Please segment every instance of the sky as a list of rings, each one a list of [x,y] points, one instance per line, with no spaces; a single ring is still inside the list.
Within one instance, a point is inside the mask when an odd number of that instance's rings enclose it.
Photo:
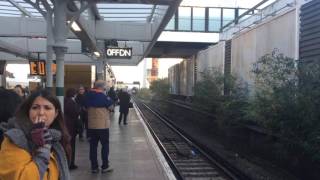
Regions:
[[[7,78],[7,82],[15,82],[19,84],[24,84],[22,83],[28,82],[27,75],[28,74],[30,73],[29,66],[29,64],[9,64],[6,66],[6,70],[12,73],[13,73],[14,77],[15,77],[14,79],[10,78]]]
[[[239,7],[248,8],[252,7],[262,0],[183,0],[181,4],[183,6],[200,6],[207,7],[205,6],[222,7]],[[143,79],[143,60],[138,66],[112,66],[112,68],[116,77],[117,81],[129,82],[138,81],[142,84]],[[179,39],[184,39],[188,36],[188,41],[215,42],[218,40],[218,36],[213,34],[209,35],[204,33],[191,33],[193,34],[171,33],[163,32],[160,36],[158,40],[161,41],[165,41],[172,38]],[[27,75],[29,72],[29,64],[8,64],[7,67],[7,71],[14,73],[15,79],[7,79],[7,81],[28,82]],[[167,77],[168,68],[175,64],[180,62],[182,59],[160,59],[159,64],[159,77],[162,78]],[[147,67],[151,68],[150,64],[152,60],[147,60]]]
[[[151,69],[152,65],[152,60],[151,58],[147,58],[140,62],[138,66],[112,66],[112,69],[115,74],[117,81],[122,81],[125,83],[131,83],[134,81],[139,81],[142,86],[144,80],[143,78],[144,64],[146,60],[146,65],[147,69]],[[166,78],[168,75],[168,68],[182,61],[182,59],[178,59],[167,58],[163,59],[159,59],[159,68],[158,77],[161,78]]]

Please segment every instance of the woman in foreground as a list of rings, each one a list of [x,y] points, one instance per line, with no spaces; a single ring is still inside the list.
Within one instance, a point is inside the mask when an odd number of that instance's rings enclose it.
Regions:
[[[60,104],[57,98],[49,92],[45,90],[40,90],[30,95],[21,105],[17,111],[16,116],[5,125],[0,126],[8,128],[4,132],[4,140],[1,147],[0,154],[0,180],[27,180],[31,179],[50,180],[70,180],[67,157],[70,157],[70,151],[69,136],[66,129]]]

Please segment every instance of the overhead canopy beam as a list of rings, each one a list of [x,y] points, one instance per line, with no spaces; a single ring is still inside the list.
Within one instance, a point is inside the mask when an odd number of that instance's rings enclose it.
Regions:
[[[134,4],[146,4],[163,5],[170,5],[174,3],[176,1],[181,1],[179,0],[96,0],[97,3],[117,3]]]
[[[161,22],[157,28],[156,32],[154,33],[151,41],[147,47],[146,51],[145,51],[143,56],[142,58],[146,57],[149,53],[156,42],[161,33],[165,28],[168,23],[171,19],[174,14],[179,6],[182,0],[175,0],[169,7],[168,5],[168,9]]]
[[[96,22],[95,26],[96,25],[94,34],[95,34],[96,39],[115,39],[131,41],[140,41],[144,42],[147,41],[151,41],[151,25],[149,24],[134,23],[116,22],[106,22],[101,20]],[[0,17],[0,24],[6,24],[0,28],[0,37],[31,37],[29,38],[37,37],[41,37],[46,38],[47,35],[46,30],[46,23],[44,19],[38,18],[32,18],[10,17]],[[127,29],[131,29],[131,33],[135,32],[132,36],[124,31]],[[73,33],[69,33],[68,38],[77,38]],[[85,20],[82,21],[84,22],[80,22],[81,24],[85,22]]]
[[[96,20],[100,20],[104,18],[102,17],[101,16],[99,12],[96,4],[91,7],[91,11],[94,13],[95,17]]]
[[[66,54],[65,57],[65,64],[92,64],[92,65],[97,61],[92,61],[91,57],[81,54]],[[3,60],[7,60],[5,61],[9,64],[27,64],[28,62],[28,60],[32,59],[32,58],[16,56],[16,55],[3,52],[0,51],[0,59]],[[40,54],[40,59],[45,59],[46,54]]]
[[[10,44],[7,42],[0,40],[0,51],[2,51],[10,53],[15,55],[16,56],[28,59],[37,59],[37,56],[31,54],[26,50],[22,48],[20,48],[14,45]]]
[[[92,13],[88,13],[89,16],[95,16],[93,11],[91,7],[95,5],[93,4],[85,4],[82,8],[83,3],[80,8],[72,1],[68,4],[68,7],[69,11],[74,12],[80,13],[78,18],[74,17],[70,16],[73,14],[69,15],[68,14],[67,20],[71,20],[74,18],[76,24],[77,23],[81,30],[80,31],[76,31],[72,28],[71,27],[71,31],[84,43],[86,47],[88,47],[91,52],[97,51],[98,49],[96,44],[95,31],[95,18],[88,17],[86,21],[81,12],[82,11],[86,9],[85,7],[87,7],[89,11],[93,12]]]
[[[28,59],[35,59],[39,57],[35,56],[40,53],[40,59],[46,59],[46,39],[42,39],[35,38],[31,39],[27,38],[3,38],[0,43],[0,51],[3,51],[5,53],[10,53],[14,55],[9,58],[14,61],[18,60],[17,56]],[[89,64],[94,62],[95,57],[83,54],[82,53],[80,40],[67,40],[66,46],[69,48],[66,54],[66,61],[72,61],[73,63],[78,62],[83,63],[87,63]],[[143,44],[139,42],[127,42],[126,44],[133,49],[132,58],[130,59],[107,59],[113,65],[130,65],[137,64],[140,60],[145,50]],[[122,47],[124,46],[125,42],[119,42],[119,46]],[[78,60],[75,58],[77,57],[81,58]],[[2,58],[7,59],[3,56],[0,56]]]
[[[9,2],[18,9],[25,15],[29,17],[34,17],[32,14],[23,7],[13,0],[8,0],[8,2]]]
[[[133,43],[133,54],[131,59],[120,60],[118,59],[108,59],[109,64],[130,65],[137,65],[143,58],[147,56],[163,30],[175,12],[182,0],[87,0],[86,2],[89,8],[89,18],[84,18],[80,13],[86,6],[81,6],[81,7],[79,12],[80,17],[71,15],[75,13],[80,9],[72,1],[68,7],[71,13],[68,18],[75,21],[81,28],[80,32],[73,31],[73,33],[69,33],[68,38],[78,38],[89,47],[91,52],[97,50],[96,40],[106,40],[115,39],[119,42],[125,42],[125,46]],[[99,20],[96,19],[100,15],[95,3],[105,3],[103,2],[111,4],[150,4],[154,5],[149,19],[145,23],[127,22],[114,22]],[[0,24],[6,24],[6,27],[0,29],[0,37],[19,37],[46,38],[47,35],[46,30],[46,24],[45,19],[35,18],[0,17]],[[161,8],[157,9],[156,5],[160,5]],[[6,52],[12,52],[5,48]],[[156,11],[160,11],[159,15]],[[161,5],[165,5],[162,8]]]
[[[148,24],[137,23],[117,22],[109,22],[101,20],[100,21],[96,21],[96,32],[95,34],[97,39],[115,39],[119,40],[136,41],[140,41],[144,42],[153,40],[152,39],[152,29],[151,24],[147,23]]]
[[[150,16],[149,16],[147,21],[149,22],[147,23],[151,23],[151,22],[155,13],[156,5],[154,5],[151,12]]]

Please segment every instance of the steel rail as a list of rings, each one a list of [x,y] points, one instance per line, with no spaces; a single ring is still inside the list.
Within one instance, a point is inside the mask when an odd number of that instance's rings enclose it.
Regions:
[[[207,160],[213,164],[225,174],[225,175],[234,180],[250,180],[251,178],[249,177],[233,166],[232,166],[221,157],[214,152],[210,151],[206,148],[205,148],[200,145],[198,145],[194,139],[187,135],[179,128],[166,117],[164,117],[161,113],[157,112],[147,105],[145,103],[139,102],[140,103],[151,112],[165,124],[172,130],[180,136],[184,141],[203,155]],[[170,162],[170,164],[174,164],[174,162]],[[161,146],[164,148],[163,144]],[[151,128],[150,124],[148,123],[150,127]],[[160,141],[158,137],[157,139]],[[161,142],[158,143],[162,144]],[[172,160],[171,158],[168,159]],[[176,166],[173,167],[177,168]],[[211,155],[208,154],[210,153]],[[167,155],[170,157],[168,154]]]

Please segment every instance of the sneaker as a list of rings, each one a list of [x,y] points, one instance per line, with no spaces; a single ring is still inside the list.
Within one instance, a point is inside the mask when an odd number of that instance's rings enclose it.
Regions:
[[[92,169],[91,172],[93,174],[99,173],[99,169]]]
[[[103,173],[112,172],[113,170],[114,169],[110,166],[107,168],[102,168],[101,173]]]

